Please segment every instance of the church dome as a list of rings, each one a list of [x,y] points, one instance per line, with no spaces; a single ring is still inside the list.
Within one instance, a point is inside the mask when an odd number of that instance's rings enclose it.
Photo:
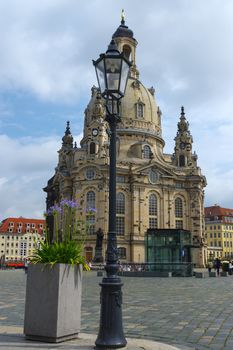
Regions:
[[[158,136],[161,136],[161,127],[160,114],[161,114],[154,97],[154,88],[147,89],[139,80],[133,78],[129,78],[126,89],[124,98],[122,98],[121,103],[121,116],[122,122],[118,129],[127,128],[138,130],[143,129],[143,132],[153,133]]]

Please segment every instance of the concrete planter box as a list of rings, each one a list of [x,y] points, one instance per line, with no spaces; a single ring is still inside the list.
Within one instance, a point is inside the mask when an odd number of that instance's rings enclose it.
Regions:
[[[52,268],[43,264],[38,264],[34,265],[30,265],[28,269],[26,293],[24,328],[24,333],[27,339],[36,340],[47,342],[61,342],[70,339],[76,338],[80,330],[81,310],[81,298],[82,276],[82,266],[72,266],[64,264],[57,264]]]
[[[217,277],[217,272],[213,271],[212,273],[212,271],[209,273],[209,277]]]
[[[206,278],[208,275],[208,273],[204,272],[195,272],[195,277],[198,278]]]
[[[228,277],[228,272],[226,271],[221,271],[220,274],[221,277]]]

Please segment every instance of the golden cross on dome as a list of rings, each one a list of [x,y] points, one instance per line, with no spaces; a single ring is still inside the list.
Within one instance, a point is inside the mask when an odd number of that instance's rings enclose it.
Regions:
[[[125,21],[125,16],[124,9],[122,9],[121,14],[121,23],[124,23]]]

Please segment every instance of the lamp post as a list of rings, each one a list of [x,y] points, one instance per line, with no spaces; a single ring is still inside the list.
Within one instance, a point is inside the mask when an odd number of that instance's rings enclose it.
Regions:
[[[119,269],[117,245],[116,226],[116,128],[117,124],[120,120],[119,108],[120,100],[124,95],[129,73],[130,63],[118,50],[114,40],[112,40],[106,53],[100,55],[99,59],[93,62],[96,72],[99,88],[102,96],[106,102],[106,119],[110,128],[110,143],[109,190],[109,227],[107,243],[106,262],[105,268],[106,275],[100,284],[101,288],[100,302],[101,304],[99,333],[95,343],[97,348],[118,348],[125,347],[127,343],[124,335],[122,323],[122,312],[121,308],[122,300],[122,295],[121,288],[123,284],[117,274]]]

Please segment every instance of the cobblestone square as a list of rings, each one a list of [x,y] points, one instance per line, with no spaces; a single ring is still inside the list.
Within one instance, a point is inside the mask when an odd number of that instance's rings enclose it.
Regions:
[[[233,276],[228,277],[210,278],[197,279],[193,277],[187,278],[144,278],[122,277],[123,285],[123,320],[126,337],[149,339],[159,341],[184,348],[194,349],[233,350],[233,309],[232,296]],[[23,271],[17,270],[0,271],[0,333],[6,332],[13,327],[23,327],[26,276]],[[82,297],[82,333],[98,334],[100,304],[99,299],[101,277],[97,277],[96,272],[84,273]]]

